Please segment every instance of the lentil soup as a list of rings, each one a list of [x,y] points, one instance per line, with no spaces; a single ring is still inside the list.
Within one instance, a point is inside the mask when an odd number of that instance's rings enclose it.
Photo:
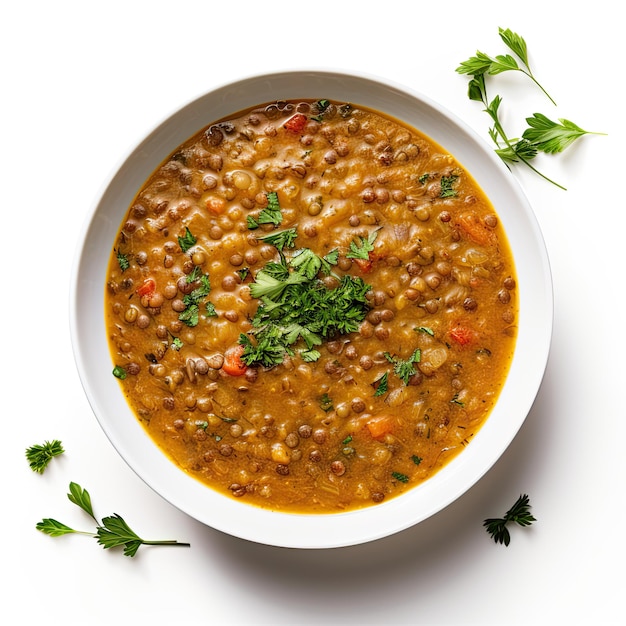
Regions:
[[[326,100],[267,103],[210,125],[179,147],[148,179],[130,206],[112,250],[105,292],[105,316],[114,370],[130,407],[154,442],[182,470],[224,495],[272,510],[300,513],[335,513],[381,503],[421,484],[464,449],[490,414],[506,378],[515,346],[518,309],[515,270],[509,245],[493,206],[466,169],[441,147],[419,131],[369,108]]]

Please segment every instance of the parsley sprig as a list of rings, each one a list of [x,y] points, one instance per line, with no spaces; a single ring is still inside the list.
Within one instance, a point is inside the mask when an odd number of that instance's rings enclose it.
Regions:
[[[79,507],[96,522],[96,532],[78,531],[52,518],[45,518],[36,525],[37,530],[54,537],[70,534],[79,534],[94,537],[104,549],[123,547],[124,556],[134,557],[141,545],[172,545],[188,547],[190,543],[182,543],[175,540],[146,540],[141,538],[132,530],[121,516],[115,513],[111,516],[103,517],[101,523],[96,517],[93,510],[90,494],[77,483],[70,482],[68,497],[71,502]]]
[[[64,449],[60,440],[55,440],[49,441],[45,441],[44,444],[36,444],[26,449],[26,457],[32,470],[42,475],[53,457],[58,456],[64,453]]]
[[[470,100],[481,102],[485,106],[484,110],[492,120],[493,125],[489,130],[489,135],[496,146],[495,152],[508,165],[521,162],[547,181],[564,190],[567,189],[539,171],[531,162],[539,153],[553,154],[562,152],[577,139],[588,134],[605,134],[585,130],[564,117],[555,122],[539,112],[525,119],[528,126],[519,138],[510,138],[503,127],[500,117],[501,96],[497,95],[492,99],[488,98],[486,76],[493,76],[508,71],[520,71],[531,79],[554,104],[555,102],[542,85],[538,82],[530,68],[526,40],[509,29],[499,28],[499,34],[503,42],[521,60],[522,66],[509,54],[492,57],[478,50],[476,55],[463,62],[456,69],[457,73],[471,76],[468,86],[468,96]]]
[[[508,71],[518,71],[524,74],[532,80],[544,93],[555,106],[557,104],[544,88],[537,80],[530,68],[527,45],[525,39],[509,29],[498,28],[500,37],[507,47],[514,52],[522,63],[524,67],[520,66],[515,58],[509,54],[492,57],[478,50],[475,56],[461,63],[457,72],[474,76],[487,74],[496,75]]]
[[[499,543],[508,546],[510,542],[510,533],[507,527],[508,522],[513,522],[523,527],[530,526],[536,519],[530,512],[529,496],[523,493],[502,518],[489,518],[484,520],[483,525],[496,543]]]

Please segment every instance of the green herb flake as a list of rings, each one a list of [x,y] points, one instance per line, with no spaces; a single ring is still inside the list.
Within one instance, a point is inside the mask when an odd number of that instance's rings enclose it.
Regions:
[[[411,459],[415,465],[419,465],[422,461],[422,458],[416,455],[412,455],[411,458]]]
[[[388,390],[388,378],[389,372],[385,372],[384,374],[374,381],[373,385],[375,389],[374,397],[378,397],[384,395]]]
[[[189,275],[195,274],[194,279],[190,281],[188,277],[187,282],[190,283],[200,282],[199,286],[194,289],[183,297],[183,302],[186,307],[179,315],[178,319],[189,327],[193,327],[197,326],[199,322],[200,312],[199,305],[209,294],[211,290],[210,278],[208,274],[202,274],[201,271],[196,272],[197,266]],[[210,307],[206,306],[208,316]]]
[[[392,356],[389,352],[384,352],[383,354],[388,361],[394,365],[394,373],[403,381],[405,385],[408,385],[411,377],[417,373],[417,370],[414,364],[419,363],[421,359],[421,350],[417,347],[407,360],[402,360]]]
[[[434,337],[434,330],[428,327],[420,326],[421,327],[416,327],[413,329],[417,332],[423,333],[428,335],[432,337]]]
[[[458,399],[458,394],[455,394],[451,401],[451,403],[455,404],[461,407],[464,407],[465,405],[466,404]]]
[[[128,256],[129,255],[121,253],[118,249],[116,252],[115,251],[118,264],[122,273],[130,267],[130,263],[128,257]]]
[[[313,349],[306,349],[308,350],[303,350],[299,353],[304,362],[313,362],[317,361],[321,357],[321,353],[317,350]]]
[[[409,482],[409,477],[406,475],[402,473],[394,471],[391,475],[396,480],[405,484]]]
[[[251,216],[247,216],[247,222],[248,228],[253,230],[264,224],[271,224],[277,227],[282,223],[282,214],[277,192],[270,192],[266,194],[268,206],[261,210],[256,219]]]
[[[177,337],[172,337],[172,340],[170,345],[174,350],[179,351],[183,346],[184,345],[181,339]]]
[[[319,402],[321,409],[325,412],[329,412],[334,408],[332,399],[330,397],[326,392],[319,398]]]
[[[454,185],[457,181],[459,177],[456,175],[451,175],[449,176],[442,176],[440,182],[441,189],[440,190],[440,198],[446,198],[453,197],[457,196],[457,192],[454,188]]]
[[[361,259],[365,260],[369,259],[369,255],[374,249],[374,243],[378,235],[379,227],[371,232],[367,237],[359,237],[357,241],[354,240],[350,242],[349,250],[346,254],[346,258]]]
[[[184,254],[197,243],[197,239],[186,226],[184,235],[178,237],[178,242],[181,249]]]
[[[323,120],[324,114],[330,105],[330,101],[326,99],[322,99],[314,103],[318,111],[318,115],[312,117],[313,120],[320,122]]]
[[[292,228],[278,231],[277,231],[261,237],[257,237],[258,239],[275,247],[279,250],[287,248],[295,248],[295,240],[298,234],[296,226]]]
[[[118,366],[116,365],[113,370],[112,372],[114,376],[120,380],[125,380],[127,376],[127,374],[126,370],[122,366]]]

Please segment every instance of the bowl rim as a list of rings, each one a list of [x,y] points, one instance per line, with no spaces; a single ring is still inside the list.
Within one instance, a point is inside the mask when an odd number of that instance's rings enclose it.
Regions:
[[[112,445],[131,469],[156,493],[191,517],[219,531],[257,543],[292,548],[334,548],[364,543],[397,533],[438,513],[470,489],[501,457],[521,427],[537,396],[547,365],[553,326],[553,287],[548,255],[537,219],[519,183],[491,148],[461,119],[423,93],[382,77],[351,70],[298,68],[262,74],[253,74],[220,84],[188,101],[168,114],[131,147],[111,173],[88,211],[79,235],[70,278],[69,318],[72,347],[79,379],[95,417]],[[110,374],[112,363],[107,346],[106,359],[101,363],[105,340],[104,305],[97,314],[94,307],[104,296],[106,265],[97,272],[99,254],[109,254],[115,238],[104,241],[101,233],[117,231],[131,201],[117,210],[117,224],[112,218],[110,206],[140,189],[132,186],[156,160],[157,165],[183,141],[211,123],[227,115],[208,116],[203,110],[225,111],[231,102],[250,102],[249,107],[276,99],[302,99],[323,85],[327,89],[316,97],[355,102],[401,119],[437,141],[444,148],[454,144],[450,152],[464,168],[470,156],[476,159],[477,167],[465,167],[489,197],[503,223],[514,255],[519,282],[520,315],[517,345],[506,382],[494,410],[467,448],[429,479],[404,494],[373,507],[332,514],[292,514],[255,507],[217,493],[181,471],[152,442],[124,400],[117,381]],[[207,121],[179,141],[181,123],[190,127],[204,115]],[[415,107],[414,118],[436,126],[425,129],[405,119],[411,106]],[[363,96],[366,102],[334,95],[348,89]],[[248,94],[268,92],[293,95],[266,99]],[[507,421],[499,415],[500,404],[505,401],[510,414]],[[156,158],[153,148],[169,144],[170,150]],[[512,389],[513,376],[519,376],[523,390]],[[516,239],[519,233],[527,235],[523,247]],[[231,115],[243,110],[245,106],[232,108]],[[528,343],[533,345],[532,359],[528,352]]]

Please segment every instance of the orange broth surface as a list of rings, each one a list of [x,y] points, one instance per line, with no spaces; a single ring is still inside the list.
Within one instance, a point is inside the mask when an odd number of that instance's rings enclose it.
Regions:
[[[507,377],[515,346],[518,305],[514,261],[495,209],[469,173],[446,151],[421,132],[379,112],[347,103],[310,100],[267,103],[210,125],[176,149],[146,181],[129,208],[112,249],[105,292],[105,315],[114,371],[131,408],[156,445],[183,471],[223,494],[267,509],[299,513],[333,513],[375,505],[416,487],[464,450],[488,417]]]

